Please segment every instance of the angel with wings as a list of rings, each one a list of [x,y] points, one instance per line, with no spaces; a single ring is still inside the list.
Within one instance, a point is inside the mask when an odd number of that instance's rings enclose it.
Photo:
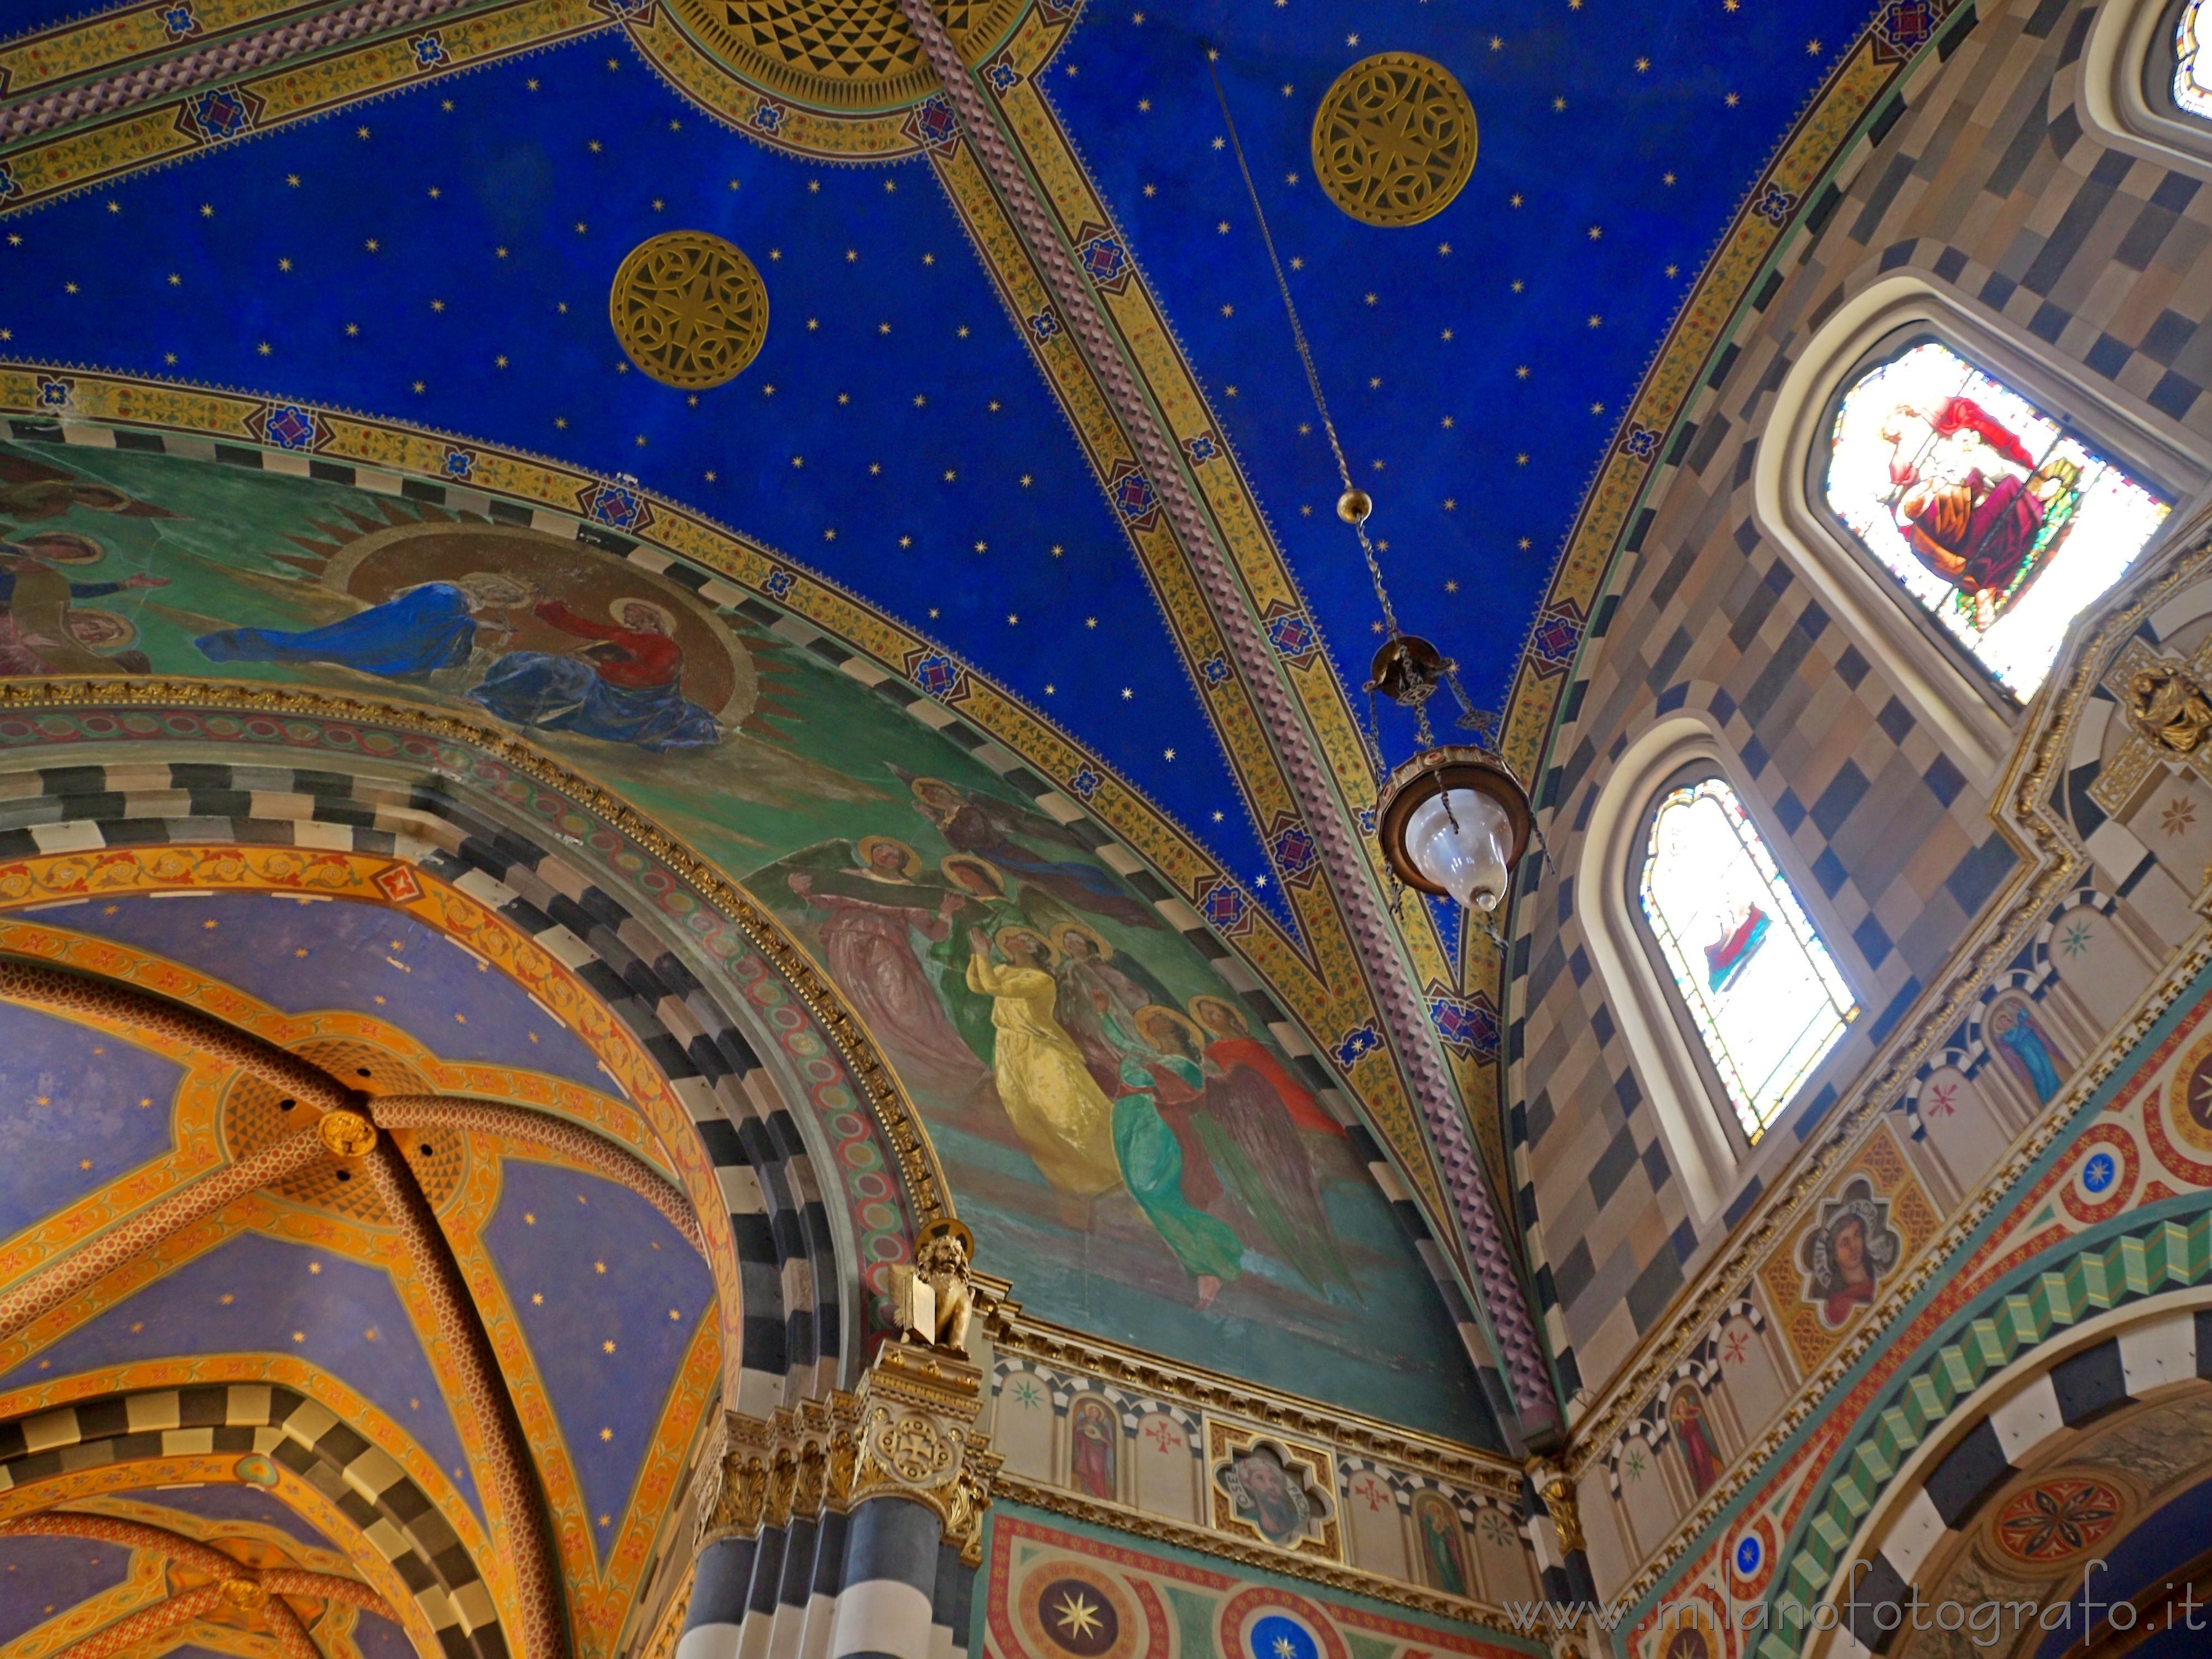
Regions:
[[[987,1070],[955,1025],[914,941],[942,942],[951,933],[953,915],[969,902],[967,895],[940,881],[921,878],[921,859],[912,847],[891,836],[822,842],[778,860],[747,878],[753,890],[770,902],[780,902],[779,885],[816,916],[825,968],[870,1030],[891,1050],[902,1073],[961,1097],[984,1082]]]
[[[1157,928],[1161,923],[1147,905],[1122,889],[1117,878],[1103,866],[1086,860],[1052,860],[1034,849],[1039,842],[1080,852],[1087,849],[1068,828],[1038,812],[976,791],[963,789],[939,778],[918,775],[894,764],[890,769],[908,787],[919,809],[956,851],[981,856],[1017,880],[1030,884],[1066,905],[1134,927]]]

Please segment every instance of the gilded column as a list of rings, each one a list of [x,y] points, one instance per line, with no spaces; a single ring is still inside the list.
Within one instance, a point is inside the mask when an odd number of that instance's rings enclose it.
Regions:
[[[974,1427],[982,1399],[981,1370],[955,1352],[904,1340],[885,1344],[860,1389],[858,1448],[844,1575],[830,1650],[830,1659],[929,1659],[943,1630],[953,1648],[964,1650],[974,1573],[981,1559],[982,1523],[999,1457]]]
[[[967,1229],[946,1217],[923,1231],[914,1267],[899,1270],[892,1299],[902,1335],[884,1343],[857,1389],[759,1418],[727,1412],[702,1481],[693,1591],[673,1659],[937,1659],[964,1653],[984,1517],[999,1458],[976,1428],[985,1376],[963,1348],[973,1309]]]
[[[692,1593],[674,1659],[733,1659],[739,1650],[759,1543],[758,1534],[765,1505],[770,1449],[768,1423],[732,1412],[723,1413],[720,1440],[702,1478]]]

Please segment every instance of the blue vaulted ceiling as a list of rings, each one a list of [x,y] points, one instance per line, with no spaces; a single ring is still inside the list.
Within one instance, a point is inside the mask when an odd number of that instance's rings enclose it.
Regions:
[[[256,390],[410,422],[637,478],[835,577],[1041,707],[1136,781],[1249,880],[1266,863],[1164,623],[1060,416],[926,163],[835,168],[769,152],[724,128],[658,81],[613,29],[565,47],[453,77],[8,219],[0,248],[0,349],[10,354]],[[1496,3],[1115,0],[1082,20],[1045,78],[1241,456],[1350,685],[1361,683],[1378,615],[1353,543],[1328,512],[1338,487],[1296,362],[1206,64],[1209,46],[1291,276],[1348,454],[1379,504],[1374,526],[1402,613],[1461,659],[1478,702],[1501,696],[1552,562],[1639,375],[1717,236],[1794,116],[1865,21],[1863,0],[1514,0]],[[1441,216],[1402,230],[1356,224],[1314,187],[1307,137],[1317,99],[1343,68],[1380,49],[1431,56],[1465,84],[1481,128],[1473,180]],[[746,249],[768,281],[772,319],[762,356],[732,384],[691,398],[628,370],[605,319],[612,270],[638,240],[679,226],[716,231]]]
[[[1051,93],[1158,290],[1332,644],[1340,676],[1357,690],[1383,625],[1355,539],[1331,511],[1341,486],[1298,361],[1228,128],[1233,119],[1355,479],[1376,499],[1371,524],[1401,620],[1457,658],[1475,702],[1498,708],[1565,534],[1643,372],[1725,224],[1800,108],[1868,21],[1864,1],[1576,0],[1467,6],[1419,0],[1317,6],[1310,0],[1206,0],[1160,8],[1131,1],[1094,8],[1050,73]],[[1476,112],[1480,143],[1472,179],[1450,206],[1420,225],[1377,229],[1340,212],[1314,182],[1310,135],[1317,100],[1350,64],[1379,51],[1413,52],[1443,64],[1463,85]],[[1391,757],[1410,750],[1386,717]]]

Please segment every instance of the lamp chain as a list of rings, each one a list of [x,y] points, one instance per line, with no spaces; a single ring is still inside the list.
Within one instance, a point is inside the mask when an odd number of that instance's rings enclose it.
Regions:
[[[1356,489],[1340,438],[1330,416],[1310,345],[1297,311],[1217,70],[1218,49],[1206,48],[1208,67],[1235,155],[1264,242],[1294,341],[1346,494]],[[1376,553],[1362,520],[1354,520],[1352,526],[1360,544],[1389,637],[1395,639],[1401,633],[1384,583]]]

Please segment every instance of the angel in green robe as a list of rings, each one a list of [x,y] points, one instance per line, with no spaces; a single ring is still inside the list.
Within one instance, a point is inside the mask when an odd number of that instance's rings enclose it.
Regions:
[[[1192,1201],[1186,1178],[1195,1172],[1187,1165],[1184,1139],[1169,1115],[1185,1116],[1203,1087],[1202,1067],[1186,1054],[1161,1053],[1126,1025],[1117,1010],[1102,1010],[1103,1030],[1121,1051],[1118,1095],[1113,1108],[1113,1138],[1125,1188],[1195,1285],[1197,1308],[1207,1308],[1224,1285],[1241,1275],[1243,1247],[1232,1228]]]

